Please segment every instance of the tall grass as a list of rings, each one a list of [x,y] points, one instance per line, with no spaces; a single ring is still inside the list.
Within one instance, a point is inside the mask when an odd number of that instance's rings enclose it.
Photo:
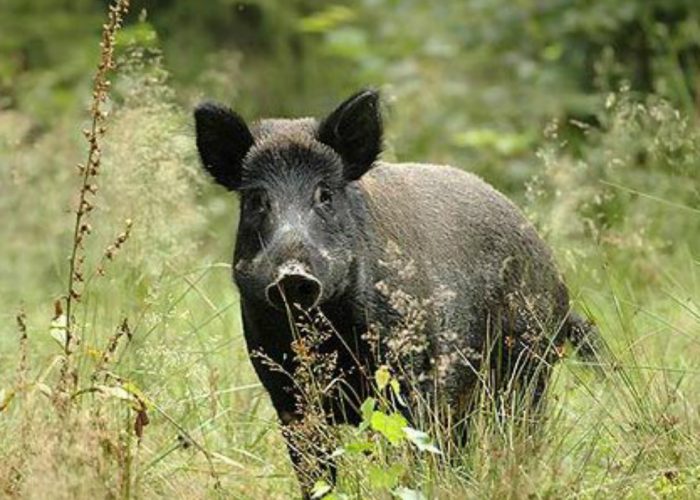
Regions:
[[[31,118],[14,112],[0,114],[0,149],[10,168],[1,169],[0,284],[0,493],[11,498],[163,497],[284,498],[297,495],[297,485],[274,413],[251,368],[241,333],[237,297],[230,284],[230,259],[236,203],[207,187],[198,171],[187,114],[177,105],[159,54],[134,45],[117,46],[121,58],[110,90],[100,86],[98,111],[110,111],[104,122],[94,114],[66,117],[48,131],[34,130]],[[551,145],[541,151],[542,174],[530,184],[527,211],[554,247],[574,293],[574,305],[595,320],[613,353],[599,375],[571,356],[556,366],[543,427],[536,437],[518,432],[510,421],[495,418],[488,406],[475,413],[468,447],[449,464],[415,443],[439,445],[440,435],[388,438],[387,423],[371,425],[376,411],[401,424],[391,407],[378,398],[367,408],[368,425],[340,430],[337,443],[340,474],[336,498],[386,498],[421,494],[429,498],[618,497],[694,498],[700,490],[700,255],[700,209],[696,161],[700,140],[694,123],[657,98],[641,98],[624,89],[611,97],[599,129],[583,128],[583,143],[568,145],[554,125],[547,130]],[[77,181],[72,169],[85,147],[74,123],[87,119],[90,156]],[[99,178],[91,172],[100,137]],[[92,209],[75,215],[87,197]]]

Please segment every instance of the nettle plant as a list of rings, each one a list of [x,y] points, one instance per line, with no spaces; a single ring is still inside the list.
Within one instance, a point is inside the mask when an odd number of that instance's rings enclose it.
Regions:
[[[428,434],[411,426],[401,410],[407,407],[400,390],[400,384],[387,365],[382,365],[374,374],[375,396],[366,398],[361,407],[362,422],[349,433],[332,453],[331,459],[353,461],[357,473],[348,482],[348,486],[359,486],[364,478],[369,489],[376,494],[382,493],[391,494],[403,500],[415,500],[425,498],[412,475],[411,460],[416,454],[438,458],[442,456],[442,452],[433,442]],[[325,480],[318,480],[312,490],[312,498],[322,498],[326,500],[345,500],[354,496],[344,492],[342,485],[335,492]],[[397,456],[405,458],[391,460]]]
[[[420,470],[438,467],[449,453],[435,445],[432,436],[416,427],[432,428],[429,423],[436,419],[437,414],[429,414],[427,420],[410,416],[410,398],[404,392],[406,374],[388,364],[380,364],[370,377],[365,399],[360,406],[361,421],[355,426],[338,427],[326,410],[329,399],[345,397],[346,378],[350,373],[338,368],[336,352],[324,349],[330,338],[339,334],[320,310],[307,311],[296,304],[286,304],[286,314],[294,337],[291,345],[296,361],[294,370],[288,373],[261,350],[255,353],[271,370],[280,372],[292,380],[296,391],[296,409],[302,417],[296,421],[282,426],[282,432],[291,451],[299,460],[298,471],[301,480],[310,485],[309,496],[314,499],[343,500],[368,495],[372,497],[387,495],[405,500],[416,500],[427,498],[422,491],[427,485],[422,484]],[[340,483],[335,483],[335,475],[327,476],[330,469],[347,471]],[[377,343],[372,354],[379,360],[381,348]],[[371,330],[366,337],[373,337]],[[364,370],[359,364],[355,369]]]

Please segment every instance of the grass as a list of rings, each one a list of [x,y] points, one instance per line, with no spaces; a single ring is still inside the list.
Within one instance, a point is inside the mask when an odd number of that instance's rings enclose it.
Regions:
[[[65,301],[69,257],[77,240],[70,237],[77,195],[85,188],[70,170],[83,149],[75,117],[67,117],[46,134],[33,134],[21,115],[0,114],[0,150],[10,166],[0,172],[0,205],[3,215],[0,279],[0,490],[4,496],[20,498],[157,497],[288,498],[299,492],[273,410],[249,363],[238,315],[238,297],[230,282],[230,258],[237,202],[208,187],[198,170],[187,116],[176,106],[160,58],[130,46],[114,82],[93,211],[90,216],[91,232],[76,251],[85,256],[84,286],[75,305],[71,354],[60,334],[66,323],[53,303]],[[542,151],[543,175],[532,182],[525,206],[555,249],[574,293],[575,305],[595,320],[615,355],[601,375],[570,357],[555,368],[545,426],[537,440],[521,436],[509,423],[499,423],[487,412],[477,415],[470,445],[449,467],[404,439],[394,444],[376,429],[344,429],[338,498],[389,498],[421,491],[427,498],[591,498],[603,496],[633,498],[696,498],[700,490],[700,248],[695,157],[700,142],[692,121],[676,115],[656,99],[640,103],[623,90],[599,132],[588,132],[583,155],[573,156],[550,129],[553,147]],[[126,218],[134,225],[111,260],[104,253],[123,230]],[[371,454],[348,452],[356,442],[369,442]],[[639,150],[652,160],[639,163]],[[104,277],[94,271],[104,264]]]

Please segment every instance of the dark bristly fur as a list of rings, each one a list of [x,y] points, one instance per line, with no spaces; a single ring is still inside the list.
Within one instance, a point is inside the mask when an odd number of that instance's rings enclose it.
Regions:
[[[286,313],[270,304],[264,293],[290,261],[320,282],[319,308],[337,332],[320,349],[337,353],[337,368],[352,391],[327,403],[328,419],[334,422],[359,422],[358,406],[369,393],[366,376],[373,373],[378,363],[387,363],[400,375],[411,402],[441,401],[455,412],[465,413],[481,379],[478,372],[487,365],[496,387],[521,390],[535,406],[545,391],[550,369],[567,337],[583,346],[582,351],[590,355],[590,325],[569,310],[568,292],[557,271],[550,251],[513,203],[476,176],[451,167],[422,164],[391,164],[378,161],[383,136],[378,93],[366,90],[349,98],[324,120],[263,120],[249,129],[240,117],[224,107],[206,103],[195,110],[197,144],[205,169],[221,184],[241,194],[241,213],[233,265],[235,281],[240,291],[245,338],[251,353],[263,352],[266,362],[254,355],[252,361],[284,425],[301,418],[293,383],[284,372],[294,374],[293,336]],[[381,356],[365,334],[371,330],[379,340]],[[283,369],[271,370],[270,361]],[[420,414],[420,409],[412,408],[409,414]],[[456,422],[466,415],[451,415]]]

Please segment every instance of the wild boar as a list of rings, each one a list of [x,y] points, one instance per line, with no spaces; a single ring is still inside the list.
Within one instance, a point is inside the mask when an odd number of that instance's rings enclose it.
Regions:
[[[393,164],[380,161],[383,126],[378,92],[365,89],[347,99],[323,119],[266,119],[249,126],[239,115],[224,106],[204,102],[194,111],[197,147],[204,167],[218,183],[240,195],[240,213],[233,262],[233,277],[239,291],[244,333],[254,367],[284,426],[303,418],[296,387],[289,375],[295,371],[294,334],[289,314],[295,308],[322,313],[335,330],[318,349],[335,354],[335,369],[343,378],[344,394],[327,397],[325,409],[329,422],[358,424],[360,403],[370,392],[372,375],[379,364],[388,364],[400,377],[412,401],[433,401],[436,397],[451,409],[453,422],[465,422],[470,400],[486,379],[496,387],[523,391],[532,404],[538,405],[545,391],[551,366],[567,338],[589,355],[595,330],[570,309],[568,294],[549,249],[515,205],[477,176],[453,167],[424,164]],[[291,458],[299,467],[300,455],[290,446]],[[421,410],[412,407],[406,414],[416,416]],[[487,366],[488,376],[479,375]]]

